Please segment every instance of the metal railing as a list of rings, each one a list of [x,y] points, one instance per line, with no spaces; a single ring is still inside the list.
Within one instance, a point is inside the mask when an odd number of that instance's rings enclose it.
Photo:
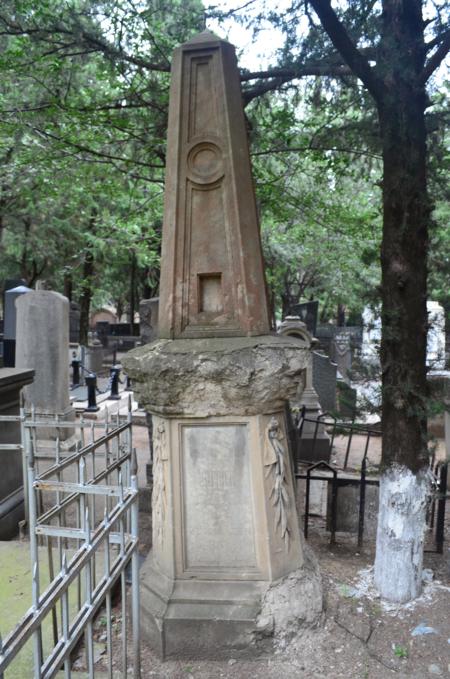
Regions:
[[[0,645],[0,678],[29,641],[34,649],[29,673],[37,679],[52,678],[63,668],[65,679],[72,677],[72,658],[74,650],[84,645],[88,677],[95,677],[94,636],[94,621],[104,609],[106,650],[106,674],[112,678],[119,665],[122,677],[128,677],[128,634],[131,629],[132,676],[137,679],[140,675],[138,516],[138,496],[136,455],[132,445],[130,401],[126,420],[116,416],[112,421],[107,414],[103,423],[81,419],[78,423],[38,417],[34,412],[21,422],[25,438],[23,450],[27,468],[28,523],[32,572],[32,606]],[[120,590],[120,644],[112,630],[113,597],[116,587]],[[62,440],[63,430],[75,430],[77,435],[76,449],[66,450]],[[38,434],[44,431],[47,440],[49,428],[55,437],[51,447]],[[131,584],[128,592],[125,570],[131,562]],[[49,584],[44,588],[42,574],[48,572]]]
[[[326,483],[330,490],[328,501],[327,522],[330,534],[330,544],[335,544],[338,530],[338,517],[339,489],[353,484],[358,490],[357,507],[357,549],[361,549],[363,545],[366,517],[366,495],[368,486],[379,486],[379,480],[373,467],[368,473],[370,444],[374,438],[382,436],[380,429],[352,422],[340,422],[333,416],[325,413],[313,419],[306,416],[304,408],[299,414],[290,433],[297,439],[293,448],[299,452],[295,461],[296,479],[305,481],[305,500],[303,522],[304,536],[308,538],[310,515],[311,481]],[[442,462],[435,463],[432,457],[430,464],[430,471],[434,479],[427,515],[427,525],[433,536],[434,547],[424,551],[443,554],[446,511],[446,501],[448,497],[447,480],[448,463]],[[326,430],[329,436],[329,448],[327,452],[328,460],[306,461],[301,460],[301,439],[305,423],[311,424],[313,437],[310,454],[314,453],[321,426]],[[328,459],[335,451],[334,447],[338,433],[347,438],[344,449],[342,464],[329,464]],[[358,442],[363,452],[350,470],[349,461],[356,435],[364,438]]]

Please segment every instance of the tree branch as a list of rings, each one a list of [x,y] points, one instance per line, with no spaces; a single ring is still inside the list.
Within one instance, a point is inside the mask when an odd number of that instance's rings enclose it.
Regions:
[[[445,34],[439,47],[429,59],[426,63],[420,76],[420,80],[421,84],[425,84],[434,72],[440,65],[450,51],[450,30]]]
[[[368,151],[363,151],[351,148],[327,146],[321,146],[313,144],[299,147],[292,146],[271,148],[267,150],[261,151],[251,152],[251,156],[255,156],[268,155],[276,153],[304,152],[325,151],[340,152],[354,155],[371,157],[373,158],[380,159],[383,157],[378,154]]]
[[[260,72],[260,77],[269,79],[265,82],[260,82],[253,87],[248,89],[244,89],[242,93],[244,102],[244,106],[248,105],[252,100],[266,93],[277,89],[282,85],[298,78],[309,76],[340,77],[347,75],[352,75],[352,72],[348,66],[333,66],[317,65],[315,66],[306,66],[293,69],[274,69],[271,71]],[[244,76],[246,80],[251,79]]]
[[[292,79],[309,75],[336,76],[353,74],[351,70],[348,66],[344,65],[325,63],[313,63],[311,64],[306,64],[297,67],[275,68],[264,71],[253,72],[249,73],[242,73],[240,77],[241,82],[246,82],[257,79],[280,78]]]
[[[364,55],[357,49],[340,20],[331,6],[330,0],[310,0],[312,6],[319,17],[323,27],[336,49],[341,55],[348,65],[353,73],[362,81],[377,102],[381,98],[384,87],[382,81],[380,80]]]
[[[29,26],[25,26],[10,20],[4,16],[0,16],[0,22],[6,29],[0,32],[0,35],[13,35],[17,36],[26,35],[32,35],[36,38],[46,41],[58,34],[65,36],[69,36],[79,44],[83,44],[94,49],[106,55],[148,70],[162,72],[170,72],[170,63],[161,63],[150,61],[141,57],[128,54],[124,49],[116,47],[105,40],[87,31],[80,26],[75,26],[68,28],[59,24],[45,28],[37,28]],[[72,41],[70,44],[64,45],[64,48],[68,48],[73,45]]]

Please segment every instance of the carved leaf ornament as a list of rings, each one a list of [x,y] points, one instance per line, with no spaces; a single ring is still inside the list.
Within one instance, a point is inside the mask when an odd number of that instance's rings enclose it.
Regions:
[[[271,474],[273,478],[273,485],[269,498],[274,509],[274,521],[275,531],[278,531],[285,545],[286,551],[289,552],[290,542],[290,529],[288,519],[288,510],[290,502],[287,484],[286,471],[287,454],[285,449],[281,442],[284,438],[283,432],[277,419],[272,417],[266,430],[268,443],[266,450],[264,464],[267,467],[266,474],[267,479]]]
[[[154,448],[153,471],[152,513],[153,529],[153,540],[158,542],[161,547],[163,543],[166,508],[166,494],[164,462],[167,458],[166,443],[166,435],[164,423],[156,425],[153,442]]]

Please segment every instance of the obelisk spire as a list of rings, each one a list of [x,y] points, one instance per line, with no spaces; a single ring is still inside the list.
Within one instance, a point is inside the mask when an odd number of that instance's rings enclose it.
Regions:
[[[270,326],[265,287],[263,262],[237,64],[233,45],[218,39],[212,32],[204,31],[176,50],[173,61],[169,116],[159,315],[159,334],[161,338],[184,338],[259,335],[269,334]]]

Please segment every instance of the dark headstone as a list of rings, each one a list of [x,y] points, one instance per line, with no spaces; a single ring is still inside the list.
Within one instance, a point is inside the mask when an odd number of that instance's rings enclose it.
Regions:
[[[360,475],[352,475],[350,472],[346,477],[338,479],[337,488],[337,502],[336,531],[358,534],[359,522],[360,486],[358,482],[360,479]],[[372,484],[367,484],[365,490],[364,525],[364,537],[367,539],[374,539],[376,535],[377,529],[379,498],[379,490],[378,485]],[[331,483],[328,484],[327,513],[327,530],[331,530],[332,487]]]
[[[24,517],[24,502],[22,454],[13,448],[1,451],[0,498],[0,540],[6,540],[15,537],[18,533],[18,524]],[[29,369],[2,368],[0,372],[0,416],[18,416],[20,407],[19,399],[22,386],[32,383],[34,371]],[[13,446],[21,443],[21,435],[20,422],[3,422],[0,428],[0,444]]]
[[[292,306],[289,311],[289,315],[299,316],[300,320],[305,323],[309,332],[315,337],[316,333],[318,314],[318,301],[309,301],[311,302],[300,303]]]
[[[75,302],[70,302],[69,315],[69,343],[79,343],[80,331],[80,314],[79,305]]]
[[[108,347],[108,338],[110,334],[110,323],[107,321],[98,321],[95,326],[95,332],[103,347]]]
[[[113,337],[126,336],[131,336],[131,326],[133,330],[133,335],[135,336],[139,335],[139,323],[134,323],[132,327],[130,323],[114,323],[109,325],[109,335]]]
[[[333,413],[336,409],[336,390],[337,368],[336,364],[327,356],[318,352],[313,352],[312,356],[313,362],[313,385],[318,395],[319,401],[323,412],[328,412]]]
[[[5,293],[9,290],[21,286],[25,286],[26,284],[25,280],[21,278],[17,277],[18,278],[13,278],[5,279],[2,290],[3,302],[3,312],[5,308]]]
[[[16,310],[15,301],[21,296],[31,291],[31,289],[23,285],[8,289],[5,293],[4,298],[4,328],[3,351],[3,361],[4,367],[9,367],[11,368],[15,366],[16,336]]]
[[[333,342],[333,358],[337,365],[337,369],[344,380],[349,381],[349,374],[352,364],[352,358],[351,339],[350,335],[345,328],[339,328],[339,332],[336,333]]]

